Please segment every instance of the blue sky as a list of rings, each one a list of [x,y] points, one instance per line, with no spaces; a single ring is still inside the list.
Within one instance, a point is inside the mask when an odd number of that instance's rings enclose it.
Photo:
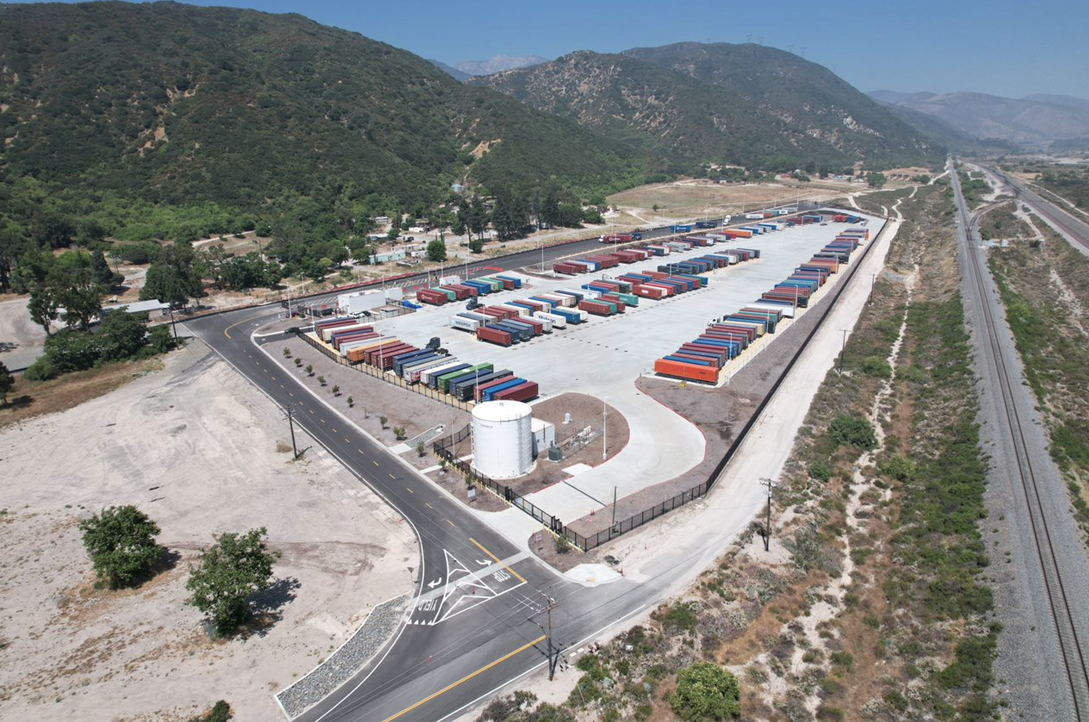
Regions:
[[[882,89],[943,92],[965,90],[1017,97],[1035,93],[1062,93],[1089,99],[1089,3],[1082,0],[1019,0],[909,0],[872,2],[777,0],[609,0],[485,1],[357,0],[220,0],[194,4],[245,7],[272,12],[297,12],[319,22],[354,31],[426,57],[452,63],[466,59],[483,60],[497,54],[555,57],[581,48],[605,52],[684,41],[757,42],[796,52],[829,68],[863,91]]]

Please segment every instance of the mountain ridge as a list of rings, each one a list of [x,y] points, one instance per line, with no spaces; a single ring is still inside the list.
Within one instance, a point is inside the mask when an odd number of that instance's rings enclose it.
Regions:
[[[636,48],[612,55],[582,50],[536,66],[472,78],[468,82],[502,91],[539,110],[570,118],[620,141],[649,148],[663,142],[673,152],[698,162],[724,162],[792,170],[808,162],[845,165],[862,158],[877,164],[939,157],[940,149],[878,104],[825,69],[786,52],[754,45],[682,43],[658,48]],[[794,97],[786,101],[776,97],[775,88],[787,82]],[[821,89],[816,95],[807,89],[815,82]]]

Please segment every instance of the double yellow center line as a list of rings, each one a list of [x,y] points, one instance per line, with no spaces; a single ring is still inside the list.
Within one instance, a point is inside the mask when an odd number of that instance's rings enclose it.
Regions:
[[[413,711],[464,683],[497,666],[547,639],[547,635],[543,635],[526,644],[451,684],[419,701],[398,713],[385,719],[383,722],[392,722]]]

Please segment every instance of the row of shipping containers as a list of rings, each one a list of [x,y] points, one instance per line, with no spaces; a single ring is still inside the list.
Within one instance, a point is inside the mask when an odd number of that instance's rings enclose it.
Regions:
[[[810,298],[840,266],[849,262],[851,254],[870,237],[867,229],[848,229],[838,235],[809,261],[799,266],[790,276],[752,303],[735,312],[714,320],[700,335],[671,354],[655,361],[655,372],[664,376],[708,383],[717,383],[720,370],[730,361],[742,353],[751,343],[767,334],[774,334],[782,320],[795,317],[798,308],[807,308]]]
[[[539,387],[536,382],[516,376],[509,370],[496,370],[492,364],[486,363],[474,365],[462,362],[440,349],[430,347],[420,348],[395,337],[384,337],[374,331],[373,327],[344,319],[334,319],[315,324],[315,335],[353,363],[363,363],[387,371],[391,371],[411,384],[419,384],[451,395],[461,402],[469,401],[510,400],[527,401],[539,396]]]
[[[432,305],[442,305],[448,302],[463,300],[505,290],[522,289],[522,279],[512,275],[497,275],[495,276],[470,279],[454,284],[446,284],[430,288],[417,290],[416,295],[418,301]]]

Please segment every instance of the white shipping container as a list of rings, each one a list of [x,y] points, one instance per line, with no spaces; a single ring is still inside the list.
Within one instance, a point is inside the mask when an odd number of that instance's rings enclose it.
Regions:
[[[567,324],[567,320],[562,316],[555,314],[544,312],[536,312],[533,317],[538,320],[551,322],[551,328],[565,328]]]
[[[481,320],[455,315],[450,317],[449,322],[450,327],[457,329],[468,331],[474,334],[481,324]]]
[[[532,319],[541,323],[543,327],[542,330],[543,333],[550,333],[553,328],[553,321],[548,317],[549,315],[544,312],[536,311],[531,317]]]
[[[795,310],[793,306],[785,306],[773,303],[758,302],[748,303],[749,307],[781,311],[784,317],[791,318],[795,318]]]

